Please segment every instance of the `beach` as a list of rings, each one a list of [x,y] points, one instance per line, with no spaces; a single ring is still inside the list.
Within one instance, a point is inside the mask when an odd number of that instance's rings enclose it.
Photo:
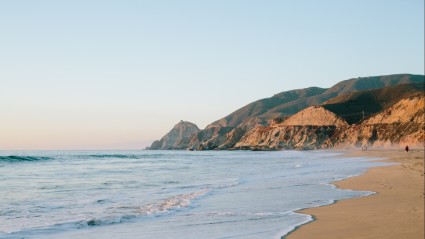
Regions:
[[[312,238],[319,239],[330,239],[334,238],[355,239],[377,238],[396,239],[420,239],[424,238],[424,148],[415,148],[407,152],[400,147],[391,149],[370,149],[366,151],[352,150],[347,153],[346,157],[360,157],[385,158],[385,162],[398,163],[395,165],[371,168],[363,175],[334,183],[338,187],[342,189],[369,191],[377,192],[370,196],[339,201],[337,203],[326,206],[301,210],[300,213],[312,215],[316,220],[300,227],[285,238],[290,239],[308,239]]]
[[[8,193],[0,195],[0,239],[28,238],[39,239],[59,238],[68,239],[163,238],[183,239],[198,238],[232,238],[236,239],[279,238],[298,227],[289,238],[423,238],[423,149],[407,153],[398,149],[384,152],[373,150],[363,152],[359,150],[345,154],[335,151],[275,151],[271,152],[231,151],[72,151],[0,152],[0,191]],[[398,155],[400,165],[381,167],[388,164],[380,162],[380,158]],[[339,190],[330,185],[338,181],[338,187],[351,190]],[[300,208],[315,208],[298,213],[293,213]],[[311,223],[311,216],[305,214],[313,214],[318,220]],[[334,201],[338,202],[330,206],[319,207]],[[365,198],[371,191],[379,193]]]

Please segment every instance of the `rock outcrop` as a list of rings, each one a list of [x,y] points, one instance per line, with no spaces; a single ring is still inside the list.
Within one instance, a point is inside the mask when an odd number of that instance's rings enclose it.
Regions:
[[[226,141],[227,137],[226,135],[234,129],[233,127],[208,126],[207,128],[195,134],[189,144],[189,147],[192,148],[200,150],[216,149],[217,148]]]
[[[281,124],[287,126],[304,126],[308,125],[313,126],[335,126],[339,127],[349,125],[344,120],[332,112],[327,110],[320,106],[313,106],[305,109],[292,116],[288,119],[282,122]]]
[[[301,126],[292,126],[276,125],[274,126],[259,126],[252,129],[233,147],[233,149],[252,150],[269,150],[292,149],[317,149],[328,148],[333,146],[331,139],[334,134],[335,134],[336,126],[311,126],[307,125]]]
[[[200,131],[198,127],[194,124],[189,122],[181,121],[173,127],[173,129],[159,140],[153,142],[151,146],[147,149],[156,150],[160,149],[165,150],[171,150],[187,149],[192,138]]]
[[[309,149],[328,148],[333,146],[331,139],[334,136],[335,132],[338,127],[347,127],[348,125],[345,121],[333,113],[320,106],[313,106],[305,109],[292,116],[288,119],[279,123],[273,123],[269,126],[260,126],[256,127],[246,134],[241,139],[233,148],[238,149],[265,150],[290,149]]]

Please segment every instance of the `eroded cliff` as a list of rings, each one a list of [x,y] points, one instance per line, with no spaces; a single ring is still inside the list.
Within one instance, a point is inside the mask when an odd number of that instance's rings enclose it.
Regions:
[[[350,125],[342,123],[335,123],[329,112],[321,110],[311,110],[307,109],[288,119],[289,123],[274,124],[267,127],[262,126],[256,127],[248,132],[233,148],[238,149],[265,150],[276,149],[313,149],[337,147],[360,146],[386,146],[397,144],[422,145],[424,142],[424,129],[425,125],[424,104],[425,100],[423,95],[401,100],[391,107],[373,116],[359,124]],[[311,118],[311,125],[305,120]],[[329,119],[330,121],[322,120],[320,119]],[[322,125],[318,124],[322,121]]]
[[[187,149],[190,142],[194,135],[200,131],[198,127],[194,124],[186,121],[181,121],[173,127],[174,128],[159,140],[153,142],[151,146],[147,149],[157,150],[158,149],[170,150],[171,149]]]

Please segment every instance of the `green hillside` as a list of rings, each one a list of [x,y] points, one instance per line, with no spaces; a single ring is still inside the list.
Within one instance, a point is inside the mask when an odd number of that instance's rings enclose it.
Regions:
[[[393,105],[395,103],[402,99],[423,93],[424,89],[424,83],[411,83],[409,84],[401,84],[378,89],[352,92],[335,97],[325,102],[323,106],[334,113],[343,118],[350,124],[359,123],[365,116],[365,118]]]

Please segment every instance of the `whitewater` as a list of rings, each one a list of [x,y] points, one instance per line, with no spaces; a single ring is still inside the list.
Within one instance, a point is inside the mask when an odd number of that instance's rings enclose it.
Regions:
[[[343,158],[342,154],[328,151],[286,151],[264,152],[236,151],[141,151],[0,151],[0,238],[8,239],[17,238],[166,238],[181,239],[200,238],[271,239],[280,238],[297,227],[312,220],[312,216],[296,213],[298,209],[322,206],[344,199],[366,196],[374,193],[338,189],[330,183],[361,174],[371,167],[383,164],[364,158]]]

